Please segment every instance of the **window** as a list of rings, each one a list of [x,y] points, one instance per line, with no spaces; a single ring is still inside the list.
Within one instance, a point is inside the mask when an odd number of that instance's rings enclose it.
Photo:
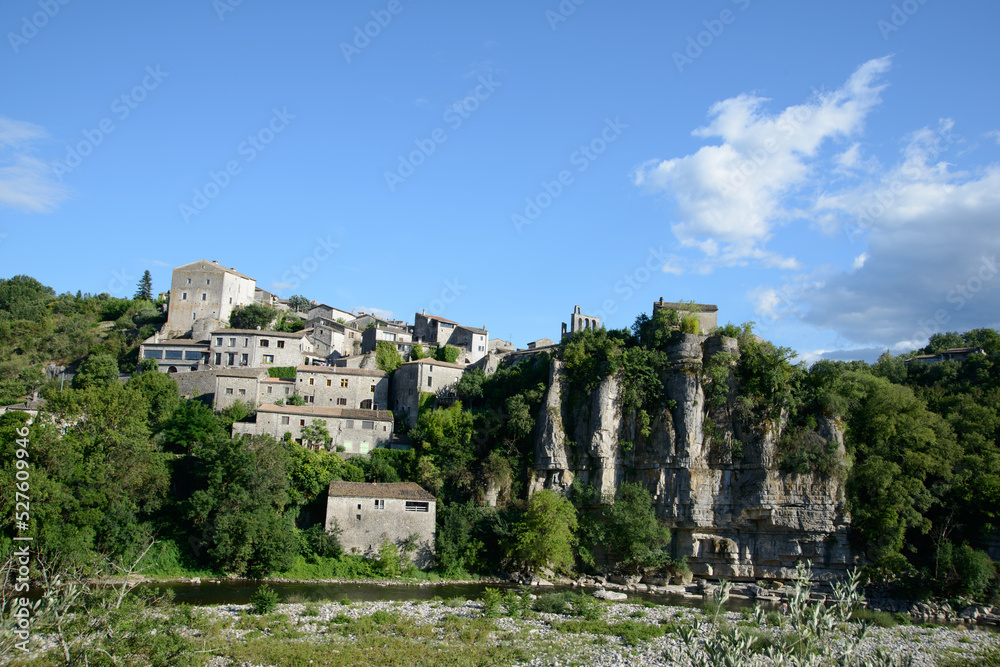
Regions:
[[[272,355],[263,355],[262,360],[265,364],[274,362],[274,356]]]
[[[361,422],[361,426],[363,430],[374,430],[374,422],[375,421],[365,420]]]
[[[346,420],[345,424],[345,428],[348,429],[354,429],[354,420]]]
[[[239,391],[239,395],[244,396],[246,395],[246,389],[242,388],[240,388]]]
[[[287,416],[282,416],[281,419],[281,424],[284,425],[288,425],[291,419]]]
[[[427,386],[430,387],[431,387],[433,382],[433,378],[432,377],[428,377],[427,380]]]
[[[280,340],[278,341],[277,342],[277,348],[282,349],[285,347],[285,342],[284,340]]]
[[[314,378],[309,378],[308,384],[311,386],[314,385]]]
[[[165,350],[165,359],[183,359],[183,350]]]
[[[210,279],[207,279],[206,281],[206,285],[210,285]]]
[[[269,347],[269,339],[261,339],[259,343],[260,347]]]
[[[161,350],[144,350],[144,358],[149,359],[162,359],[163,351]]]
[[[272,393],[272,389],[274,389],[270,386],[268,386],[267,389],[267,393],[270,394]]]
[[[184,354],[184,360],[194,360],[196,361],[202,359],[202,352],[198,351],[186,351]]]
[[[187,300],[187,294],[188,293],[184,292],[182,294],[182,300]]]
[[[235,347],[236,345],[236,338],[230,338],[229,341],[229,346],[231,347]]]
[[[189,278],[187,280],[187,284],[191,284],[192,280],[193,279]]]
[[[358,515],[357,513],[356,518],[359,522],[361,519],[361,515],[359,514]]]
[[[229,303],[231,306],[232,302],[232,297],[230,297],[229,299]]]
[[[375,393],[376,389],[376,385],[372,384],[370,388],[371,393]]]
[[[222,363],[222,353],[216,353],[215,362],[216,365],[221,365]]]
[[[244,338],[244,347],[249,347],[249,338]]]
[[[341,388],[348,388],[348,379],[344,378],[346,379],[341,379],[341,385],[340,383]]]
[[[304,396],[304,399],[305,403],[314,403],[315,401],[315,396]]]
[[[207,301],[207,293],[203,293],[202,296],[202,301]]]
[[[362,509],[362,505],[360,503],[357,505],[357,509],[360,510]]]
[[[377,510],[384,510],[385,508],[384,499],[375,499],[374,502],[374,508]]]
[[[235,357],[236,357],[235,353],[228,353],[228,365],[234,365],[235,363]]]
[[[405,511],[425,512],[429,512],[429,503],[425,501],[405,501]]]
[[[249,356],[246,352],[241,355],[241,364],[245,366],[248,365],[249,360]]]
[[[331,387],[332,385],[332,380],[328,379],[326,381],[326,385],[327,387]]]
[[[216,345],[218,346],[222,346],[223,344],[223,338],[221,337],[217,337],[216,340]]]
[[[226,388],[225,393],[227,395],[232,395],[233,393],[233,388],[229,387],[231,388]]]
[[[305,421],[304,419],[300,419],[300,427],[305,426]]]
[[[345,398],[338,398],[337,401],[337,405],[342,406],[346,406],[347,404],[347,399]]]
[[[197,313],[192,313],[192,319],[195,320],[196,320],[197,316]]]

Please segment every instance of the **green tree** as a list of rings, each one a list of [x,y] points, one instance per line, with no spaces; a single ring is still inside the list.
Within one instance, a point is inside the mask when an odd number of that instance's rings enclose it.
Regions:
[[[326,423],[322,420],[318,419],[314,419],[309,425],[302,427],[301,434],[304,445],[318,445],[323,448],[327,448],[331,441],[331,437],[326,427]]]
[[[126,387],[137,391],[143,396],[148,407],[146,415],[149,427],[152,432],[159,432],[166,424],[181,402],[178,386],[174,378],[167,374],[151,371],[146,371],[133,376],[126,383]]]
[[[267,329],[277,319],[279,312],[274,308],[270,306],[262,304],[251,303],[244,306],[236,306],[230,316],[230,327],[237,329]]]
[[[423,345],[418,343],[411,348],[410,357],[411,360],[418,360],[426,358],[428,356],[424,349]]]
[[[391,375],[403,362],[401,355],[393,343],[386,341],[378,341],[376,348],[376,364],[379,369]]]
[[[145,270],[137,285],[136,292],[133,297],[134,300],[144,300],[151,301],[153,300],[152,287],[152,279],[150,270]]]
[[[454,472],[460,469],[465,469],[474,459],[474,450],[472,438],[474,431],[472,414],[463,410],[461,402],[456,402],[446,408],[438,408],[421,412],[414,428],[411,432],[411,437],[420,454],[429,455],[435,465],[448,472]]]
[[[574,560],[573,552],[576,542],[577,517],[575,508],[566,498],[548,489],[542,489],[530,497],[527,509],[522,519],[515,528],[516,541],[515,556],[528,570],[533,571],[546,567],[558,572],[571,572]]]
[[[619,488],[613,504],[605,510],[607,519],[605,533],[607,544],[613,552],[617,554],[626,568],[636,572],[640,567],[660,567],[666,560],[668,555],[666,548],[670,539],[670,529],[660,525],[656,515],[651,496],[643,485],[636,483],[624,483]]]
[[[82,389],[93,386],[107,386],[118,383],[118,376],[119,370],[117,360],[111,354],[97,354],[87,358],[81,366],[79,372],[73,377],[73,388]]]
[[[460,351],[457,347],[446,345],[444,346],[440,346],[435,350],[434,357],[436,360],[454,364],[457,361]]]
[[[0,321],[7,320],[27,320],[38,321],[43,319],[47,312],[46,304],[56,296],[53,289],[26,275],[18,275],[8,279],[0,279]]]
[[[309,299],[302,295],[293,295],[287,299],[289,308],[294,312],[307,312],[311,307],[312,303]]]

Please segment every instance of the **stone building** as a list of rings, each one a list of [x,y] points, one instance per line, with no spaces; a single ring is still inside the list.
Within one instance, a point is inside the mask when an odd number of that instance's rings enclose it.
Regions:
[[[369,555],[377,554],[382,544],[386,542],[400,546],[415,536],[417,549],[411,556],[418,567],[425,569],[433,567],[436,511],[436,498],[414,482],[374,484],[334,481],[329,485],[325,528],[327,532],[340,528],[339,540],[345,552]]]
[[[601,327],[601,319],[597,317],[588,315],[582,314],[580,305],[576,305],[570,319],[570,325],[567,331],[567,323],[562,323],[562,329],[561,333],[563,337],[585,329],[597,329]]]
[[[255,302],[256,280],[231,269],[222,266],[216,261],[200,260],[173,270],[168,311],[168,319],[164,329],[167,335],[179,335],[194,331],[193,339],[205,338],[206,331],[226,325],[234,308]]]
[[[665,302],[662,296],[659,300],[653,302],[653,313],[662,308],[668,308],[676,311],[682,316],[686,313],[692,313],[697,316],[699,323],[699,333],[702,335],[709,335],[718,325],[718,309],[717,305],[677,302]]]
[[[216,374],[216,385],[213,403],[214,410],[222,410],[238,402],[246,403],[255,406],[260,404],[260,383],[268,378],[268,372],[264,369],[257,368],[253,369],[232,368],[219,370]]]
[[[378,324],[375,326],[366,328],[362,334],[362,354],[376,351],[377,343],[382,341],[391,343],[404,358],[408,356],[412,346],[412,335],[406,329],[382,324]]]
[[[369,410],[387,409],[389,400],[389,377],[386,372],[379,370],[350,368],[335,366],[302,366],[296,368],[295,393],[301,395],[308,405]]]
[[[460,349],[459,361],[466,364],[476,362],[488,353],[489,345],[489,332],[484,328],[468,327],[447,319],[424,313],[415,313],[413,329],[413,342],[435,344],[439,346],[451,345]]]
[[[372,449],[389,446],[393,435],[393,417],[391,412],[383,410],[363,410],[323,407],[264,404],[258,407],[254,422],[236,422],[233,426],[233,434],[270,435],[279,440],[288,432],[294,441],[303,444],[302,429],[313,424],[317,420],[324,425],[332,439],[324,448],[333,449],[342,447],[347,454],[367,455]],[[314,449],[325,446],[317,443],[309,443]]]
[[[306,321],[304,331],[314,346],[316,353],[332,360],[345,356],[361,354],[362,332],[350,325],[344,324],[322,316],[315,316]]]
[[[210,347],[210,362],[217,367],[246,367],[257,368],[298,366],[304,364],[325,359],[316,353],[313,345],[303,331],[293,333],[262,330],[238,329],[219,329],[211,332]]]
[[[350,312],[335,308],[325,304],[317,304],[312,306],[306,314],[307,319],[311,320],[315,318],[320,317],[336,322],[342,320],[341,324],[354,320],[356,316]]]
[[[188,338],[174,338],[170,339],[161,337],[158,332],[140,344],[139,360],[151,359],[156,361],[160,372],[169,373],[186,372],[202,370],[208,365],[209,359],[210,345],[208,340],[195,340]]]
[[[446,402],[455,398],[452,388],[464,373],[467,367],[461,364],[455,364],[429,359],[421,359],[402,364],[394,373],[392,387],[392,402],[394,414],[403,417],[411,427],[417,423],[420,393],[433,393],[441,400]]]

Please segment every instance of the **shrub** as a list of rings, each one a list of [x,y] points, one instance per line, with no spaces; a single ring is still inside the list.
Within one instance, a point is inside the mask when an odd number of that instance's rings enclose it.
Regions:
[[[278,593],[272,589],[266,584],[262,584],[251,596],[250,601],[253,606],[255,613],[262,615],[272,612],[276,607],[279,600]]]
[[[501,609],[502,595],[498,589],[487,587],[483,592],[481,599],[483,606],[483,616],[491,618],[501,616]]]
[[[986,552],[974,550],[969,545],[964,545],[953,554],[953,564],[961,582],[959,592],[974,598],[981,599],[988,585],[996,574],[996,570],[989,556]]]
[[[563,614],[566,609],[566,598],[564,593],[546,593],[537,597],[532,606],[534,610],[542,613]]]

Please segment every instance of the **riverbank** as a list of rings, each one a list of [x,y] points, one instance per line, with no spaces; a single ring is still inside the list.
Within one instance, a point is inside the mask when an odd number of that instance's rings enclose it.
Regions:
[[[429,665],[634,665],[691,664],[692,650],[699,655],[716,628],[744,629],[753,635],[757,664],[770,665],[766,650],[792,632],[787,619],[775,614],[761,625],[748,614],[722,612],[714,623],[706,611],[644,603],[598,601],[585,619],[578,614],[526,611],[518,618],[498,615],[480,601],[453,599],[424,602],[343,602],[278,604],[270,614],[256,615],[250,604],[195,607],[172,605],[149,610],[152,622],[143,635],[148,641],[159,640],[157,652],[174,651],[168,664],[225,667],[269,665],[375,665],[398,664]],[[969,664],[986,651],[1000,651],[1000,634],[976,629],[910,626],[872,629],[860,647],[859,655],[871,657],[880,649],[898,657],[911,656],[916,667]],[[835,649],[857,630],[856,623],[837,628],[829,637]],[[34,657],[58,647],[51,636],[38,636],[34,643]],[[0,664],[28,664],[20,658]],[[136,642],[127,647],[135,656]]]

